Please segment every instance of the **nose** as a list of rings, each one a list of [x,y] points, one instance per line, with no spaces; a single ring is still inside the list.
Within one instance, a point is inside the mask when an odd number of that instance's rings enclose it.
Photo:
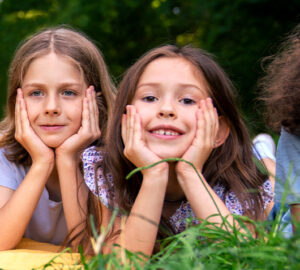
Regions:
[[[158,112],[158,117],[161,118],[172,118],[172,119],[177,117],[176,109],[175,108],[174,104],[170,101],[166,101],[161,104],[161,105]]]
[[[60,115],[61,111],[61,108],[60,103],[58,97],[57,97],[53,95],[49,95],[45,100],[44,109],[44,114],[51,116],[56,116]]]

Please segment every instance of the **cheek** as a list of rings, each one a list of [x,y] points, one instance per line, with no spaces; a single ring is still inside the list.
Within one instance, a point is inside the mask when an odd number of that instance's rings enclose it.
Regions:
[[[77,112],[73,112],[74,114],[72,122],[73,121],[74,130],[75,129],[79,129],[81,125],[82,121],[82,111],[80,110],[75,111]]]
[[[191,129],[195,135],[195,132],[196,134],[198,124],[197,121],[196,112],[193,116],[193,117],[190,118],[190,123]]]
[[[197,115],[196,117],[197,108],[193,109],[191,109],[187,111],[185,110],[180,112],[183,118],[182,118],[185,123],[188,127],[191,132],[194,133],[196,132],[197,126]]]
[[[140,106],[136,106],[136,109],[141,121],[141,126],[144,127],[145,127],[150,120],[154,118],[154,115],[150,112],[152,111],[154,111],[150,109],[145,106],[144,107]]]
[[[41,109],[39,105],[33,102],[31,102],[27,100],[25,100],[26,109],[28,118],[30,123],[33,123],[36,117],[37,118],[41,113]]]
[[[82,120],[82,112],[83,106],[82,108],[82,103],[77,103],[70,107],[69,114],[71,117],[74,129],[75,130],[77,131],[81,126]]]

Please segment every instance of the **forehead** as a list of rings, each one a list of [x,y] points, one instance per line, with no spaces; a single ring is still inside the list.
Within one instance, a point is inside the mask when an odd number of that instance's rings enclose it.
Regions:
[[[51,68],[55,70],[63,69],[76,73],[82,73],[82,71],[79,64],[72,58],[66,55],[62,55],[54,53],[55,52],[51,52],[46,54],[38,55],[25,64],[25,66],[23,72],[23,80],[26,75],[28,71],[29,70],[33,71],[43,67],[47,69],[51,69]]]
[[[149,63],[144,70],[139,80],[138,85],[146,83],[169,83],[194,84],[200,86],[201,84],[201,88],[208,89],[208,84],[201,71],[192,63],[188,60],[182,57],[161,57]]]

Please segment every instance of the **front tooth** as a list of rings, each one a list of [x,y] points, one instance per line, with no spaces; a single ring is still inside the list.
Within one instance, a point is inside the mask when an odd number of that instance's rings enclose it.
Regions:
[[[165,134],[164,130],[157,130],[153,133],[155,133],[159,135],[164,135]]]
[[[166,130],[168,131],[166,131],[162,129],[159,130],[157,130],[153,132],[159,135],[173,136],[177,136],[179,134],[176,132]]]

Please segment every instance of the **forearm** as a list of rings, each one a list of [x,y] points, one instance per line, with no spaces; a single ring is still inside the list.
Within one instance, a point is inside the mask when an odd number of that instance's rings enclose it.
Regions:
[[[7,250],[15,247],[22,238],[30,220],[34,212],[49,176],[52,170],[52,166],[42,165],[38,164],[38,165],[33,164],[21,184],[4,205],[0,208],[0,250]]]
[[[154,176],[147,179],[144,177],[142,185],[129,215],[123,228],[120,228],[122,231],[118,237],[114,242],[133,252],[141,252],[149,256],[152,254],[157,236],[158,228],[160,222],[166,189],[167,181],[162,184],[159,177],[167,177],[167,173],[166,175]]]
[[[161,218],[165,192],[165,188],[158,189],[154,187],[147,189],[142,186],[139,194],[128,218],[126,223],[124,233],[125,237],[125,243],[119,243],[124,244],[127,249],[134,252],[140,251],[147,255],[151,255],[154,247],[157,235],[159,223]]]
[[[83,224],[82,222],[86,219],[87,211],[87,204],[88,190],[85,184],[77,162],[75,160],[63,158],[59,162],[57,159],[57,167],[59,179],[62,198],[64,213],[69,234],[71,232],[70,238],[75,235],[82,229]]]

